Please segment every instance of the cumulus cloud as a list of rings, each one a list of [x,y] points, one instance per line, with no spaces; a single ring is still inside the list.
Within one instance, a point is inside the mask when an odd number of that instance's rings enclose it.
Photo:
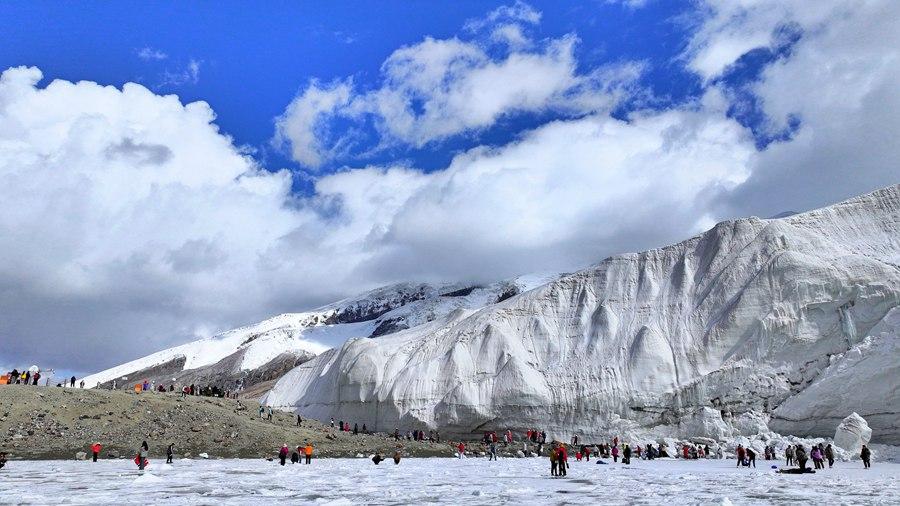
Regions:
[[[774,142],[757,156],[751,168],[752,176],[743,184],[721,196],[722,206],[729,215],[762,214],[778,210],[811,208],[890,184],[898,181],[896,162],[900,157],[900,143],[895,142],[900,128],[900,118],[891,112],[900,109],[900,4],[887,0],[826,2],[812,6],[807,2],[757,0],[743,3],[711,2],[705,18],[690,44],[694,55],[690,65],[706,78],[717,77],[751,49],[776,47],[786,26],[800,35],[785,56],[765,68],[757,81],[747,86],[760,103],[766,129],[784,131],[792,120],[800,124],[788,142]]]
[[[640,250],[678,240],[726,216],[805,209],[896,181],[898,98],[896,4],[874,1],[850,10],[830,6],[815,14],[785,10],[777,23],[767,13],[706,11],[684,58],[707,83],[698,100],[663,110],[639,110],[617,120],[608,109],[629,91],[642,66],[628,63],[599,69],[582,68],[574,54],[574,35],[487,50],[485,40],[430,39],[397,50],[385,61],[377,87],[362,90],[352,79],[309,83],[277,121],[277,136],[304,166],[317,166],[354,148],[354,135],[331,120],[375,123],[382,141],[419,145],[488,127],[509,114],[569,111],[498,146],[480,146],[476,140],[441,170],[426,172],[409,163],[350,168],[314,177],[314,191],[308,197],[291,194],[291,173],[267,171],[216,127],[214,113],[205,102],[182,104],[176,96],[161,96],[133,83],[118,89],[89,82],[55,81],[41,88],[39,69],[11,68],[0,76],[0,333],[5,339],[0,363],[35,363],[84,371],[98,369],[192,338],[283,312],[301,310],[386,283],[413,280],[487,281],[533,271],[568,270],[595,262],[612,253]],[[752,133],[727,114],[733,101],[720,77],[750,48],[731,50],[733,33],[759,33],[762,47],[774,45],[781,23],[791,23],[802,35],[789,52],[769,65],[750,86],[773,129],[795,116],[802,121],[792,137],[757,151]],[[480,28],[487,36],[510,16]],[[516,22],[527,36],[527,15]]]
[[[641,64],[630,62],[597,68],[585,73],[579,72],[575,56],[578,39],[573,35],[533,42],[522,27],[540,21],[540,13],[522,2],[492,11],[485,18],[466,23],[471,31],[491,30],[485,39],[466,40],[458,38],[438,39],[427,37],[421,42],[395,50],[382,65],[379,85],[373,89],[357,89],[350,78],[327,86],[313,80],[291,103],[277,122],[276,143],[289,147],[294,160],[314,169],[338,155],[350,155],[356,131],[336,136],[326,125],[339,117],[363,125],[368,121],[374,122],[382,147],[400,144],[417,148],[461,134],[489,128],[502,118],[517,114],[552,112],[579,115],[611,109],[640,75]],[[495,51],[486,44],[492,40],[503,45]]]

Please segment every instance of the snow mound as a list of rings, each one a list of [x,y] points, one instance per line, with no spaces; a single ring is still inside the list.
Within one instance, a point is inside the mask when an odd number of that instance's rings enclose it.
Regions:
[[[855,412],[845,418],[837,428],[834,437],[835,445],[843,449],[851,454],[859,454],[862,446],[869,443],[872,435],[872,430],[864,419]]]

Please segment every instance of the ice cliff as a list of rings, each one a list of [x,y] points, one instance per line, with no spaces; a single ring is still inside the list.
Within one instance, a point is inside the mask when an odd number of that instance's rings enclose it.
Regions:
[[[263,402],[325,420],[333,416],[383,430],[416,425],[434,427],[461,434],[474,434],[483,429],[542,427],[556,437],[606,435],[624,425],[713,436],[725,429],[737,433],[771,427],[798,435],[831,436],[840,420],[855,411],[871,423],[874,441],[900,443],[900,381],[898,335],[900,317],[900,184],[824,208],[777,219],[750,218],[723,222],[703,234],[668,247],[607,258],[592,268],[566,275],[503,300],[446,308],[423,320],[400,315],[394,332],[369,339],[362,335],[299,365],[281,378]]]

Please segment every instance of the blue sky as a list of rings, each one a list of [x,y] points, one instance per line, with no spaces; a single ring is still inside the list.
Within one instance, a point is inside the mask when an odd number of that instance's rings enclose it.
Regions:
[[[462,1],[444,5],[430,2],[263,2],[250,9],[240,2],[218,2],[213,10],[208,4],[185,2],[124,2],[79,4],[77,8],[59,8],[58,2],[6,2],[0,5],[1,18],[19,20],[2,27],[4,43],[0,48],[0,66],[34,65],[42,69],[45,79],[88,80],[120,87],[127,82],[138,82],[161,94],[176,93],[184,103],[204,99],[217,113],[216,123],[238,143],[254,147],[267,168],[303,169],[268,144],[274,133],[273,120],[310,79],[329,81],[353,75],[361,87],[376,85],[380,65],[396,48],[420,42],[426,35],[437,38],[470,37],[462,28],[466,21],[483,15],[505,2]],[[654,2],[638,10],[622,3],[594,2],[531,2],[543,15],[535,37],[556,37],[575,32],[581,41],[576,50],[581,67],[626,60],[647,61],[649,70],[640,80],[660,98],[657,108],[694,98],[701,92],[700,79],[677,61],[691,33],[688,14],[696,10],[689,2]],[[453,138],[424,149],[393,149],[363,160],[377,163],[404,158],[429,171],[445,167],[453,153],[480,143],[495,144],[509,141],[522,130],[545,122],[550,118],[522,115],[483,131],[475,138]],[[200,65],[196,80],[178,76],[185,74],[192,60]],[[326,170],[359,162],[353,158],[333,162]],[[624,104],[619,114],[635,106]]]
[[[302,311],[390,283],[410,281],[484,283],[528,273],[573,271],[612,255],[662,246],[707,230],[720,220],[812,209],[897,182],[900,153],[900,2],[889,0],[814,2],[800,0],[511,2],[265,2],[252,5],[234,2],[0,2],[0,316],[0,368],[35,363],[81,374],[283,312]]]

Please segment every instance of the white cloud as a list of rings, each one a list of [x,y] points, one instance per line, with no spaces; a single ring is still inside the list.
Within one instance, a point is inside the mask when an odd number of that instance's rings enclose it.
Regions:
[[[382,65],[379,86],[367,90],[354,88],[350,79],[325,87],[313,81],[293,101],[278,120],[277,143],[290,147],[293,159],[308,167],[317,168],[337,154],[347,155],[352,136],[334,136],[328,124],[338,117],[362,124],[369,120],[375,123],[382,148],[399,144],[419,148],[458,135],[485,130],[503,118],[517,114],[553,112],[580,115],[612,108],[640,75],[641,65],[628,62],[601,68],[585,74],[578,71],[574,50],[579,40],[574,35],[534,42],[523,33],[521,22],[537,23],[541,15],[525,4],[518,4],[501,8],[479,21],[492,28],[488,38],[503,44],[505,50],[489,51],[482,41],[426,38],[421,42],[395,50]]]
[[[774,132],[787,128],[789,118],[797,118],[801,124],[790,142],[776,142],[759,154],[752,167],[752,176],[746,183],[721,197],[728,214],[772,214],[786,210],[807,209],[897,182],[899,173],[895,161],[900,158],[900,143],[895,142],[900,131],[900,118],[892,112],[900,109],[900,3],[889,0],[821,2],[757,0],[738,3],[711,1],[710,15],[699,29],[690,46],[700,49],[691,65],[706,78],[717,76],[750,48],[778,45],[779,27],[790,26],[802,35],[788,53],[765,69],[760,78],[751,88],[767,118],[765,127]]]
[[[186,65],[181,69],[177,71],[169,71],[168,69],[163,72],[159,86],[160,88],[167,87],[177,87],[186,84],[196,84],[199,82],[200,70],[202,62],[191,58]]]
[[[146,60],[163,60],[168,58],[167,54],[157,49],[147,46],[149,47],[144,47],[136,51],[137,56],[141,59]]]

